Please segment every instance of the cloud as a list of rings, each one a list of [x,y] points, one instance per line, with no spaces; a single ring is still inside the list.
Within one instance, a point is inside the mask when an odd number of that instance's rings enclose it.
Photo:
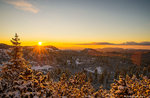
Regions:
[[[94,43],[89,43],[77,44],[78,45],[150,45],[150,42],[138,42],[140,43],[136,42],[126,42],[118,44],[106,42],[92,42]]]
[[[150,45],[150,42],[138,42],[140,43],[134,42],[124,42],[126,43],[122,43],[122,45]]]
[[[92,43],[87,43],[77,44],[80,45],[115,45],[113,43],[105,42],[94,42]]]
[[[114,45],[114,43],[104,42],[96,42],[92,44],[99,45]]]
[[[21,10],[28,11],[33,13],[37,13],[40,11],[38,9],[34,7],[35,6],[25,0],[5,0],[5,2],[12,5],[16,8]]]

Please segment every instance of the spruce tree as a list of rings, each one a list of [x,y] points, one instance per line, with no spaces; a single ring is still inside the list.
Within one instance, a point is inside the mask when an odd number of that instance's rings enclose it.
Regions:
[[[47,81],[47,76],[42,74],[41,72],[33,72],[33,71],[29,66],[27,63],[27,62],[22,56],[22,47],[19,45],[21,44],[17,34],[15,34],[15,38],[12,38],[11,43],[12,41],[13,46],[12,50],[9,54],[11,58],[11,60],[7,63],[5,65],[2,69],[2,76],[0,80],[0,97],[4,98],[6,97],[11,98],[30,98],[28,97],[32,98],[34,96],[43,96],[43,92],[45,95],[45,96],[49,96],[47,94],[49,93],[46,88],[48,84]]]
[[[11,81],[16,80],[20,77],[18,77],[20,73],[24,71],[28,66],[27,65],[27,61],[23,58],[22,57],[22,46],[21,48],[20,43],[21,45],[20,40],[16,32],[15,37],[16,38],[12,38],[11,42],[13,46],[13,48],[12,48],[10,53],[9,54],[10,58],[11,57],[10,61],[5,64],[2,69],[2,78],[6,80],[7,81]]]
[[[91,72],[89,72],[88,81],[88,82],[92,83],[90,82],[93,82],[93,77]]]
[[[99,75],[99,83],[102,85],[104,81],[104,74],[103,73]]]
[[[94,74],[95,78],[95,82],[97,82],[97,80],[98,72],[96,68]]]

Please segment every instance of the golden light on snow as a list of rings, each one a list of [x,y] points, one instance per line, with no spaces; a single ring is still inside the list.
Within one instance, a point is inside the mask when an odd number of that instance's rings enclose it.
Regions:
[[[41,46],[42,44],[42,42],[38,42],[38,45]]]

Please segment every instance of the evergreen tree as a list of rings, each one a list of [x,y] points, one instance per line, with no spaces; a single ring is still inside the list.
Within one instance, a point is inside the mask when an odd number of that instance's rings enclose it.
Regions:
[[[11,42],[13,45],[13,47],[10,53],[9,54],[10,58],[11,57],[10,61],[3,66],[2,71],[2,75],[3,79],[7,79],[5,80],[10,81],[16,80],[20,77],[18,77],[21,72],[23,72],[27,67],[28,69],[27,62],[23,57],[22,59],[22,49],[20,45],[20,43],[21,45],[20,40],[16,32],[15,37],[16,38],[12,38]]]
[[[90,82],[93,80],[93,74],[89,72],[89,80],[88,82],[84,81],[86,80],[86,75],[84,72],[78,73],[68,79],[69,74],[69,71],[65,71],[62,75],[59,82],[49,81],[51,77],[55,75],[48,73],[48,76],[39,71],[34,71],[28,66],[26,61],[22,58],[22,52],[18,36],[16,33],[15,38],[14,38],[10,41],[12,42],[14,46],[10,54],[11,58],[11,60],[7,63],[5,65],[0,72],[0,73],[2,77],[0,77],[0,98],[50,98],[52,97],[57,98],[65,96],[66,97],[73,98],[71,97],[84,98],[90,97],[99,98],[116,98],[133,97],[138,96],[136,97],[141,97],[149,98],[150,96],[150,90],[149,88],[150,80],[147,76],[140,75],[141,72],[138,73],[138,79],[134,74],[132,78],[126,74],[126,78],[120,75],[119,80],[115,80],[115,83],[111,84],[111,89],[109,90],[104,90],[102,86],[96,93]],[[108,80],[104,77],[105,75],[108,79],[110,74],[110,73],[105,70],[104,70],[99,79],[102,80]],[[148,67],[147,71],[146,68],[143,69],[145,74],[149,71],[150,67]],[[138,72],[139,71],[135,71],[134,73]],[[104,81],[104,85],[105,83],[107,81]],[[97,76],[96,74],[94,75]]]
[[[47,74],[47,80],[50,81],[52,77],[51,73],[49,71]]]
[[[89,72],[88,81],[91,82],[93,81],[93,77],[91,72]]]
[[[127,88],[126,89],[126,84],[125,80],[121,74],[119,77],[119,80],[113,80],[117,83],[114,83],[111,85],[112,87],[110,91],[111,91],[113,97],[114,96],[116,98],[116,97],[120,98],[121,97],[122,98],[126,95],[128,95]]]
[[[147,68],[145,66],[143,69],[143,75],[146,75],[147,73]]]
[[[95,77],[95,83],[97,80],[98,73],[96,68],[94,73]]]
[[[99,83],[103,84],[104,78],[104,74],[103,73],[99,75]]]

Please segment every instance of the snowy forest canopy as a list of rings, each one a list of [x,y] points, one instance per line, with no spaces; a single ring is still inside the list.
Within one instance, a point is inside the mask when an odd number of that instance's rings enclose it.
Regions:
[[[98,98],[107,97],[137,97],[135,96],[142,97],[150,97],[150,80],[149,78],[150,66],[128,66],[128,69],[119,69],[117,65],[115,68],[114,73],[104,69],[103,71],[99,73],[100,72],[96,69],[93,73],[86,72],[88,71],[84,69],[80,72],[74,74],[70,74],[70,72],[66,70],[62,70],[59,68],[54,72],[50,71],[46,73],[43,73],[42,71],[31,69],[34,67],[27,62],[23,56],[23,50],[20,44],[20,40],[17,34],[15,34],[15,38],[12,38],[11,42],[13,46],[8,54],[10,57],[9,61],[4,64],[1,69],[0,74],[0,97],[5,98],[35,98],[42,97],[40,98],[53,97],[60,97],[64,96],[69,97],[90,97],[95,98],[100,97]],[[108,83],[111,77],[115,81],[111,84],[109,89],[105,89],[105,88]],[[100,84],[99,88],[94,88],[96,87],[92,84]],[[54,78],[59,75],[58,80]],[[76,63],[81,64],[77,60]],[[103,59],[105,58],[99,58],[101,59],[99,60]],[[58,59],[61,61],[62,57],[61,59]],[[95,67],[98,68],[100,67]]]

